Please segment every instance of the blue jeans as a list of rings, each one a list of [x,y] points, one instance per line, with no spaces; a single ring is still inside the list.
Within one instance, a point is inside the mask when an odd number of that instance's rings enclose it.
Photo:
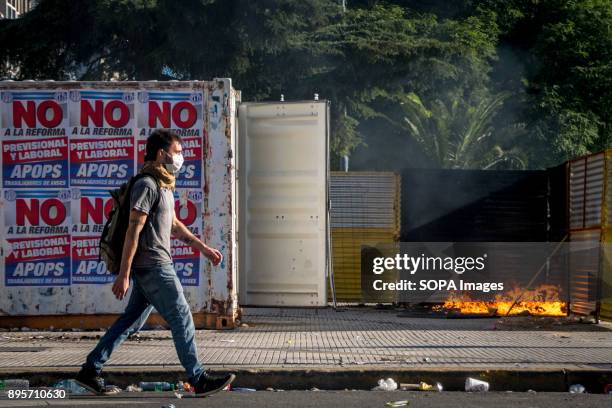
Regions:
[[[191,385],[195,384],[204,370],[198,359],[197,348],[195,340],[195,328],[191,312],[183,293],[183,289],[172,264],[144,268],[132,267],[131,274],[133,287],[127,307],[122,314],[105,333],[96,346],[89,354],[82,368],[86,370],[94,370],[100,376],[104,364],[110,357],[113,351],[117,347],[130,335],[139,331],[145,323],[153,308],[157,310],[169,325],[179,359],[186,371]]]

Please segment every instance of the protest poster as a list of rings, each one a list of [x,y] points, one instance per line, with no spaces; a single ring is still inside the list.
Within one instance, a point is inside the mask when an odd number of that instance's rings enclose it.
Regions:
[[[56,235],[58,236],[30,237],[7,239],[11,249],[9,254],[5,258],[5,286],[57,286],[70,285],[70,239],[69,235]]]
[[[171,253],[173,258],[175,270],[183,286],[198,286],[200,282],[200,267],[202,260],[200,253],[195,249],[177,239],[172,237]],[[201,239],[202,219],[201,207],[202,203],[202,194],[201,190],[197,190],[177,189],[174,194],[175,198],[175,212],[177,219],[181,222],[195,235]]]
[[[182,138],[182,144],[184,163],[177,177],[176,184],[178,188],[202,188],[202,170],[204,130],[203,115],[204,111],[203,102],[203,95],[201,91],[194,92],[186,90],[169,92],[157,91],[138,91],[138,113],[137,117],[138,135],[138,146],[137,169],[141,168],[144,162],[146,139],[155,129],[162,128],[171,129]]]
[[[31,187],[44,188],[68,188],[68,157],[66,128],[68,121],[67,91],[61,90],[48,91],[44,90],[15,90],[13,91],[2,91],[0,95],[0,139],[2,147],[2,187],[9,188]]]
[[[134,173],[135,142],[134,137],[135,115],[134,96],[135,92],[131,90],[72,90],[69,95],[70,103],[70,186],[119,186],[128,180]]]
[[[71,197],[72,225],[71,229],[72,237],[71,243],[72,279],[72,284],[103,284],[113,282],[116,277],[106,270],[106,264],[99,257],[99,243],[101,234],[113,206],[114,201],[108,190],[88,188],[71,188]]]
[[[70,191],[66,189],[51,190],[47,189],[36,190],[28,189],[4,189],[2,203],[4,227],[4,235],[8,252],[4,258],[5,286],[47,286],[70,285],[70,240],[69,229],[71,221],[70,206]]]

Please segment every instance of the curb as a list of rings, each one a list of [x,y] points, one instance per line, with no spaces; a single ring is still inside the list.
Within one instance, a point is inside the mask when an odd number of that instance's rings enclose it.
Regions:
[[[244,369],[216,368],[210,371],[217,373],[234,373],[238,376],[232,386],[254,388],[260,390],[271,388],[285,390],[308,390],[314,387],[321,390],[342,390],[346,389],[369,390],[376,385],[379,379],[391,377],[398,383],[416,383],[423,381],[430,383],[441,382],[445,391],[463,391],[466,377],[471,377],[489,382],[491,391],[515,391],[566,392],[571,384],[583,384],[589,393],[601,393],[606,384],[612,383],[612,369],[586,369],[582,370],[552,369],[417,369],[396,368],[345,369],[261,368]],[[175,383],[181,380],[185,381],[186,375],[182,367],[160,367],[110,367],[104,369],[103,376],[107,384],[113,384],[123,388],[141,381],[166,381]],[[79,369],[72,367],[41,367],[37,368],[22,368],[0,369],[0,379],[13,378],[29,379],[31,386],[49,386],[62,379],[74,377]]]

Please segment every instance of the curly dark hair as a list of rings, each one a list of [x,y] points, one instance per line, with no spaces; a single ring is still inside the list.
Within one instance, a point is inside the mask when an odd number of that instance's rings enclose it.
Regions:
[[[171,130],[169,129],[157,129],[151,133],[147,140],[146,147],[145,161],[155,161],[157,153],[160,148],[166,152],[173,142],[183,143],[181,137]]]

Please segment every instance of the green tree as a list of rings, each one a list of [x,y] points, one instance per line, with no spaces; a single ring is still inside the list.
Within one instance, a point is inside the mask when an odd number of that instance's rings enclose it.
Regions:
[[[572,158],[579,154],[601,150],[612,146],[612,0],[586,0],[578,2],[553,2],[559,9],[560,18],[545,25],[535,48],[535,53],[539,57],[542,69],[531,79],[530,84],[534,95],[540,102],[532,113],[535,128],[540,139],[553,146],[551,153],[556,160],[564,160]]]
[[[521,112],[520,121],[525,123],[528,137],[522,139],[522,144],[528,153],[531,167],[547,167],[580,155],[612,147],[612,0],[592,0],[576,1],[554,0],[473,0],[470,5],[494,12],[501,30],[499,46],[509,50],[512,57],[520,60],[520,67],[516,70],[517,64],[512,65],[519,76],[511,84],[517,91],[523,83],[525,92],[517,102]],[[500,61],[499,68],[504,69],[504,61]]]
[[[332,101],[332,149],[337,155],[348,154],[362,141],[358,123],[380,115],[370,104],[381,93],[403,93],[405,86],[424,95],[435,95],[438,88],[454,88],[465,92],[487,79],[488,59],[494,56],[494,29],[476,17],[439,21],[435,15],[411,12],[398,6],[376,5],[368,9],[358,8],[342,13],[340,2],[323,0],[267,0],[255,2],[240,0],[187,0],[179,2],[168,0],[93,0],[86,2],[71,0],[43,0],[35,10],[20,20],[0,23],[0,41],[12,63],[22,68],[16,78],[104,80],[112,78],[131,80],[166,79],[205,79],[217,76],[231,76],[249,100],[277,99],[283,92],[287,99],[310,99],[315,92]]]
[[[516,147],[507,149],[503,147],[504,138],[496,134],[492,125],[493,120],[509,94],[503,93],[489,97],[482,96],[476,105],[470,105],[457,98],[446,101],[435,99],[428,108],[415,93],[410,93],[399,99],[403,121],[396,124],[402,127],[408,135],[414,139],[425,154],[441,168],[481,169],[498,168],[525,169],[524,157]]]
[[[612,136],[612,73],[610,55],[612,48],[612,0],[468,0],[463,2],[390,0],[358,0],[349,2],[345,13],[337,0],[106,0],[41,0],[36,8],[19,20],[0,20],[0,46],[10,65],[0,64],[0,77],[19,79],[73,79],[90,80],[209,79],[222,76],[232,77],[246,100],[276,100],[284,93],[286,100],[311,99],[314,93],[332,101],[332,152],[337,156],[368,150],[364,142],[390,146],[386,152],[396,158],[395,168],[410,165],[414,160],[400,158],[389,141],[390,135],[407,130],[384,119],[398,114],[396,100],[406,94],[418,94],[424,108],[452,111],[454,100],[463,114],[484,104],[486,95],[510,93],[490,124],[499,149],[490,148],[491,158],[487,163],[522,152],[521,161],[530,167],[545,167],[580,154],[609,147]],[[519,161],[502,160],[496,166],[518,166]]]
[[[359,130],[361,123],[386,116],[389,106],[379,102],[392,99],[396,95],[404,95],[407,89],[430,98],[451,92],[468,99],[472,98],[474,90],[482,87],[488,80],[489,63],[495,56],[496,25],[484,23],[491,15],[474,16],[461,20],[439,20],[435,15],[411,12],[399,6],[377,5],[370,8],[350,9],[331,24],[301,37],[295,44],[294,52],[306,54],[312,71],[300,81],[298,86],[317,90],[334,102],[335,113],[331,118],[337,121],[334,150],[338,154],[350,154],[364,139]]]

